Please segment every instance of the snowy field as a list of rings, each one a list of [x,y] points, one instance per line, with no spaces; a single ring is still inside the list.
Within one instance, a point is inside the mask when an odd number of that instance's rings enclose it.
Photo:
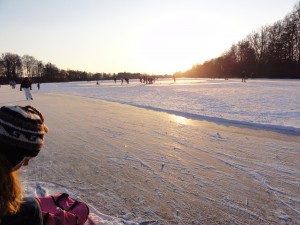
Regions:
[[[41,90],[33,86],[33,101],[26,101],[23,93],[18,90],[19,86],[14,90],[7,86],[0,86],[0,105],[25,105],[30,104],[41,111],[50,130],[46,138],[46,145],[37,158],[32,160],[29,166],[22,169],[21,174],[26,195],[41,195],[65,192],[88,203],[97,224],[185,224],[300,224],[300,80],[247,80],[246,84],[238,80],[177,79],[176,83],[171,80],[157,80],[153,85],[142,85],[138,80],[130,81],[130,85],[104,81],[97,86],[95,82],[81,82],[41,84]]]

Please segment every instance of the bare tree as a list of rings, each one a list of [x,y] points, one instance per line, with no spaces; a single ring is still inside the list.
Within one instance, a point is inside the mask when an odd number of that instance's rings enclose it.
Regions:
[[[284,53],[283,52],[283,45],[281,37],[283,31],[283,27],[281,22],[279,21],[272,26],[268,27],[267,32],[268,32],[267,39],[268,37],[267,55],[267,59],[268,63],[276,62],[276,63],[280,62],[283,57]]]
[[[255,54],[254,50],[251,46],[249,41],[245,40],[238,42],[238,62],[242,65],[244,66],[248,64],[249,65],[250,63],[252,66],[255,61]]]
[[[17,80],[18,78],[22,73],[22,63],[21,58],[19,55],[10,53],[3,53],[1,58],[0,61],[1,65],[8,80]]]
[[[43,78],[47,81],[55,81],[58,77],[59,73],[59,69],[53,64],[49,63],[47,63],[44,68],[43,74]]]
[[[28,76],[28,77],[32,77],[34,76],[35,68],[37,64],[37,61],[33,56],[25,55],[22,58],[22,62],[24,74]]]
[[[35,70],[36,77],[42,78],[44,69],[45,67],[42,61],[37,61],[35,67],[36,65]]]
[[[300,64],[300,2],[296,4],[292,13],[292,15],[295,31],[294,36],[295,34],[294,43],[294,61],[298,64]]]
[[[258,64],[261,65],[265,63],[266,52],[267,46],[267,28],[268,27],[264,26],[257,32],[253,32],[249,35],[247,36],[247,40],[248,40],[251,46],[255,53],[256,59]]]

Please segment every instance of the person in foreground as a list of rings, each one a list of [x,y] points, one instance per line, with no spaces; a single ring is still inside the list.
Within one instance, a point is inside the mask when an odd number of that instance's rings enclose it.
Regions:
[[[48,132],[48,128],[44,123],[43,115],[36,109],[30,106],[2,106],[0,109],[0,225],[42,225],[42,216],[39,204],[35,198],[23,198],[20,180],[19,182],[18,170],[23,166],[28,165],[29,160],[37,155],[41,149],[44,143],[44,135]]]

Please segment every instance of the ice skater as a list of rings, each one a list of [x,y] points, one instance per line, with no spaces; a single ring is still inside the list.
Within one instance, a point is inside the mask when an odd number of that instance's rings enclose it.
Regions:
[[[246,72],[244,70],[242,73],[242,82],[246,82],[246,78],[248,78],[246,76]]]
[[[129,84],[129,78],[124,78],[126,83]]]
[[[23,88],[24,90],[26,99],[29,100],[29,99],[33,100],[32,96],[30,92],[31,89],[32,91],[31,83],[28,77],[25,77],[21,83],[20,87],[20,91],[22,91]]]

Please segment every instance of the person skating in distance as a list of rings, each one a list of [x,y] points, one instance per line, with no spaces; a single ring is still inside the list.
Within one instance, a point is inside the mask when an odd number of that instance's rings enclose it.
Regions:
[[[20,91],[22,91],[23,88],[24,90],[26,99],[29,100],[29,99],[33,100],[30,90],[32,90],[31,82],[28,77],[25,77],[21,83],[20,87]]]

